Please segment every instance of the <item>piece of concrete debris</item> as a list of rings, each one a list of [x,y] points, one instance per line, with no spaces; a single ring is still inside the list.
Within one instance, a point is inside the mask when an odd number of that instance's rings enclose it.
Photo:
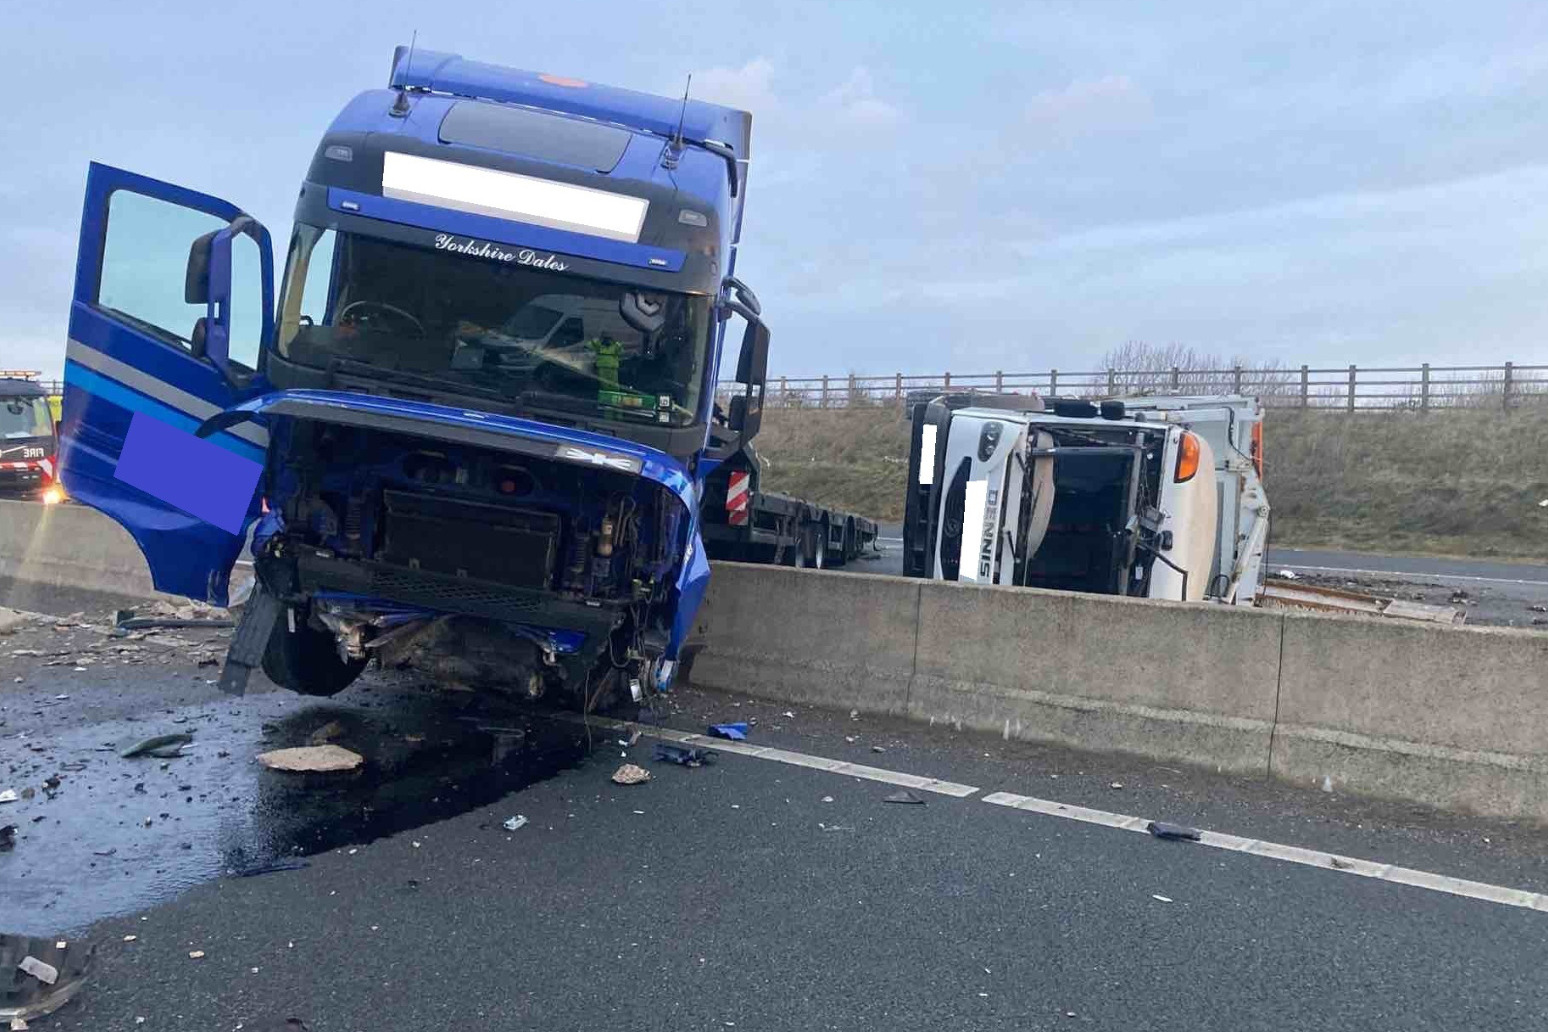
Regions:
[[[16,791],[12,789],[7,789],[0,792],[0,804],[16,802],[19,797]]]
[[[516,831],[528,824],[529,820],[523,815],[518,814],[505,820],[502,826],[508,831]]]
[[[1147,824],[1146,830],[1153,836],[1161,839],[1174,840],[1199,841],[1202,834],[1196,829],[1182,825],[1165,822],[1152,821]]]
[[[1286,568],[1282,568],[1277,572],[1276,576],[1281,579],[1290,580],[1294,580],[1298,579],[1298,574],[1293,570]]]
[[[617,768],[611,778],[612,782],[622,785],[632,785],[645,783],[652,777],[649,771],[637,765],[626,763]]]
[[[32,622],[34,618],[31,614],[0,606],[0,635],[10,634]]]
[[[192,733],[181,732],[150,737],[134,744],[120,753],[121,758],[134,758],[144,756],[159,758],[175,758],[181,755],[181,749],[193,740]]]
[[[17,965],[18,969],[36,978],[47,985],[53,985],[57,982],[59,974],[58,969],[54,966],[38,959],[32,955],[28,955]]]
[[[923,805],[926,800],[907,789],[902,789],[886,796],[883,800],[888,803],[909,804]]]
[[[188,953],[189,958],[197,960],[202,959],[206,956],[205,952],[201,950],[193,950]]]
[[[364,757],[360,754],[336,745],[320,745],[280,749],[258,754],[257,761],[264,767],[271,770],[291,772],[334,773],[356,770],[364,764]]]
[[[338,720],[331,720],[312,732],[307,739],[311,745],[321,745],[332,741],[342,736],[346,732],[344,727]]]

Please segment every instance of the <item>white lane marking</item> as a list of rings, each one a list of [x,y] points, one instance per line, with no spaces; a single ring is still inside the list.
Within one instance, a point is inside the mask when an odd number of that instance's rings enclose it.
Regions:
[[[1205,830],[1199,831],[1201,845],[1469,898],[1548,913],[1548,895],[1412,869],[1358,858]],[[791,751],[659,727],[578,714],[561,714],[558,718],[613,731],[639,730],[641,735],[724,752],[926,791],[963,799],[981,791],[977,787]],[[1150,819],[1006,792],[994,792],[981,797],[982,802],[1028,812],[1138,833],[1146,833]]]
[[[1471,582],[1530,585],[1548,588],[1548,579],[1521,579],[1499,578],[1415,571],[1404,571],[1330,567],[1284,563],[1265,563],[1268,568],[1284,568],[1298,571],[1374,575],[1392,579],[1407,579],[1424,578],[1443,581],[1448,580]]]
[[[1548,912],[1548,895],[1473,881],[1346,856],[1210,831],[1201,831],[1198,844],[1297,864],[1526,909]],[[1003,792],[995,792],[982,797],[983,802],[1029,812],[1142,833],[1147,831],[1148,819]]]
[[[775,748],[660,727],[613,720],[592,716],[590,723],[613,731],[637,729],[644,736],[740,755],[905,787],[963,799],[980,791],[978,787]],[[564,717],[585,724],[586,719],[577,714]]]

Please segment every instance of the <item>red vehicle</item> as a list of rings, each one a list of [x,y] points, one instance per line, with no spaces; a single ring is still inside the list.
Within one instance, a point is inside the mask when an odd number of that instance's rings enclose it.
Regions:
[[[0,497],[53,503],[61,500],[64,495],[56,484],[57,436],[46,389],[33,378],[36,374],[0,370]]]

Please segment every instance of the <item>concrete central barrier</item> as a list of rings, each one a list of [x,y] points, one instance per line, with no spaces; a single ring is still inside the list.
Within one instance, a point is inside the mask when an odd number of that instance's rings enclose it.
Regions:
[[[1273,776],[1479,813],[1548,820],[1548,635],[1526,631],[1443,627],[1355,617],[1325,616],[719,563],[688,649],[687,675],[702,685],[784,701],[945,722],[1019,738]],[[143,559],[131,538],[110,519],[83,507],[0,502],[0,605],[39,585],[149,598],[154,593]]]
[[[697,624],[690,678],[706,687],[954,724],[1023,739],[1261,774],[1471,812],[1548,820],[1548,635],[1528,631],[1442,627],[1366,618],[1293,613],[763,567],[716,563],[707,602]]]

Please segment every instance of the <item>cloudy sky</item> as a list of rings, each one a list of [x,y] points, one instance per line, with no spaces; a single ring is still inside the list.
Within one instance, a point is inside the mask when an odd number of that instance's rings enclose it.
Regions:
[[[296,190],[319,133],[355,91],[384,84],[393,47],[418,29],[420,46],[672,95],[691,71],[696,95],[754,111],[754,157],[740,270],[759,293],[774,331],[774,373],[1093,369],[1108,348],[1133,339],[1295,364],[1548,363],[1548,4],[1438,2],[1073,3],[852,0],[822,4],[692,0],[536,3],[268,0],[263,5],[84,1],[53,5],[4,2],[0,48],[10,96],[0,127],[0,367],[60,368],[85,167],[93,158],[217,194],[243,206],[284,239]]]

